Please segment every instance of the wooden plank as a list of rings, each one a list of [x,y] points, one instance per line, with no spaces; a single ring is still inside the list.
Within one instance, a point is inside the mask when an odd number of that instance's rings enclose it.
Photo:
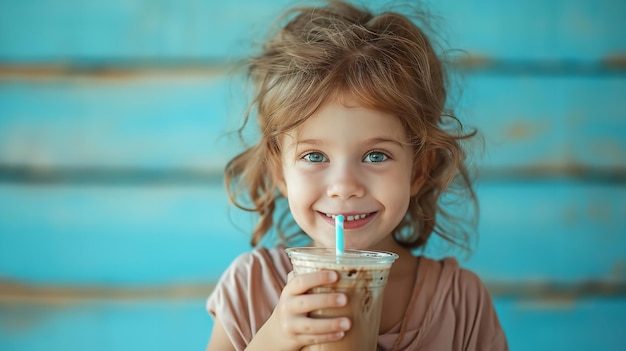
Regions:
[[[53,350],[80,350],[87,349],[96,351],[103,350],[198,350],[206,348],[212,326],[212,322],[204,308],[205,298],[190,298],[188,299],[153,299],[126,301],[122,300],[103,300],[83,301],[76,303],[69,301],[49,305],[43,304],[8,304],[0,302],[0,349],[25,351],[46,349]]]
[[[25,351],[46,349],[57,350],[148,350],[203,349],[208,341],[213,321],[205,311],[203,298],[188,299],[131,301],[103,300],[82,301],[78,303],[44,304],[0,304],[0,348],[4,350],[18,350]],[[506,332],[511,350],[587,350],[620,351],[626,348],[626,343],[623,338],[623,327],[626,322],[626,298],[601,299],[593,298],[565,301],[535,300],[495,298],[494,302],[502,325]]]
[[[97,62],[101,60],[152,60],[167,61],[184,59],[216,61],[224,61],[239,56],[250,48],[250,38],[263,31],[285,1],[246,0],[235,2],[153,0],[115,0],[104,3],[95,3],[76,0],[63,0],[53,5],[31,0],[13,4],[4,2],[0,5],[0,33],[5,34],[0,37],[0,57],[6,62]]]
[[[29,282],[76,285],[157,285],[167,283],[199,283],[214,282],[235,256],[249,248],[249,222],[244,214],[234,213],[231,218],[227,205],[227,199],[222,185],[209,186],[100,187],[96,186],[25,187],[10,185],[0,185],[0,276],[5,279]]]
[[[226,161],[238,151],[229,133],[237,128],[242,109],[241,105],[233,105],[233,94],[242,95],[236,90],[231,90],[230,83],[224,81],[224,75],[207,74],[200,76],[185,75],[181,77],[163,76],[121,79],[38,81],[4,82],[0,87],[0,163],[7,165],[25,165],[43,169],[53,167],[85,167],[166,169],[181,167],[190,170],[221,170]]]
[[[180,1],[118,0],[96,3],[74,0],[57,1],[53,4],[33,0],[23,1],[5,1],[0,4],[0,58],[6,62],[53,62],[57,63],[148,60],[165,61],[196,60],[222,62],[241,57],[249,52],[251,42],[260,40],[268,25],[290,0],[247,0],[235,2],[209,2],[188,0]],[[621,34],[621,15],[626,12],[626,5],[619,1],[575,0],[509,2],[485,1],[471,4],[460,0],[428,1],[433,12],[441,16],[444,22],[435,29],[442,32],[454,48],[464,49],[475,56],[508,60],[558,60],[591,61],[604,60],[616,55],[623,55],[626,50],[626,39]],[[364,3],[379,5],[377,1],[370,0]]]
[[[517,299],[495,298],[494,302],[502,325],[507,335],[510,350],[598,350],[617,351],[626,349],[626,342],[623,337],[623,327],[626,322],[626,297],[604,299],[591,297],[586,299],[568,300],[551,300],[537,299],[533,300]]]
[[[253,223],[249,216],[228,207],[222,184],[210,185],[170,186],[26,186],[14,184],[0,184],[0,279],[37,284],[92,286],[147,286],[177,283],[186,284],[205,284],[215,282],[234,257],[248,249],[249,234]],[[463,264],[473,269],[489,283],[580,284],[587,282],[626,282],[625,251],[626,185],[594,184],[557,181],[527,182],[488,182],[479,184],[477,191],[482,204],[479,246],[469,260],[457,253]],[[435,256],[440,253],[434,247],[428,253]]]
[[[220,172],[227,160],[242,148],[232,132],[237,128],[244,108],[242,87],[236,78],[222,72],[197,75],[150,75],[110,79],[71,78],[47,81],[31,80],[4,81],[0,85],[0,165],[29,167],[41,170],[63,168],[187,170],[192,171]],[[626,81],[623,76],[580,77],[552,76],[496,76],[478,72],[466,77],[464,94],[459,102],[459,115],[470,126],[477,127],[486,140],[486,155],[475,158],[478,163],[491,171],[530,169],[540,172],[571,172],[574,168],[626,169],[626,120],[622,104]]]
[[[478,247],[467,263],[468,267],[475,269],[487,282],[500,282],[523,281],[528,283],[581,282],[605,281],[610,282],[626,280],[626,250],[626,236],[626,188],[624,184],[593,184],[574,181],[550,180],[545,181],[511,182],[504,181],[482,182],[478,184],[477,191],[481,205]]]
[[[626,164],[626,120],[622,106],[626,85],[626,79],[621,76],[594,77],[556,76],[549,77],[525,76],[507,77],[476,73],[467,77],[463,99],[461,103],[461,116],[480,130],[485,139],[486,153],[481,161],[485,168],[531,168],[539,170],[556,170],[570,167],[609,168],[624,168]]]
[[[625,13],[626,4],[622,2],[581,0],[569,1],[565,0],[549,1],[534,0],[521,2],[497,1],[487,1],[472,2],[449,0],[447,1],[433,1],[435,9],[443,16],[444,22],[443,30],[449,32],[449,39],[451,46],[460,49],[465,49],[473,56],[499,59],[516,62],[533,61],[543,61],[547,64],[556,63],[602,61],[612,58],[623,57],[626,47],[626,39],[619,35],[622,31],[620,21],[612,22],[617,13]]]

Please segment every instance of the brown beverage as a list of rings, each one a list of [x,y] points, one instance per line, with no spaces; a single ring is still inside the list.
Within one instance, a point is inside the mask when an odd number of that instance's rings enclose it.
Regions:
[[[344,351],[348,350],[373,351],[377,350],[377,342],[383,299],[383,292],[392,263],[399,257],[395,254],[387,252],[356,250],[345,250],[344,256],[336,257],[334,249],[306,247],[302,248],[289,248],[285,250],[292,261],[294,275],[322,270],[335,270],[340,276],[336,283],[313,289],[312,293],[344,292],[348,299],[348,304],[343,307],[319,310],[311,313],[311,317],[317,318],[340,317],[347,317],[352,321],[352,326],[341,340],[335,342],[312,345],[302,349],[310,351]]]

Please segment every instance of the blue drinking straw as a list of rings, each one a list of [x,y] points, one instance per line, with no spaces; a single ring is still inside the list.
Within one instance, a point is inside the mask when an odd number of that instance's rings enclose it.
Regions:
[[[336,256],[343,256],[344,252],[344,216],[342,215],[336,215],[335,218],[335,223],[336,245]]]

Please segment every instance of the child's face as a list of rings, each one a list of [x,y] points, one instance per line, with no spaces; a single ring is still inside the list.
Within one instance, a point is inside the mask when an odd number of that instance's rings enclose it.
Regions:
[[[280,191],[287,197],[291,213],[297,223],[314,241],[317,246],[334,247],[334,220],[330,215],[345,214],[345,248],[372,249],[386,247],[393,242],[391,233],[405,215],[411,194],[415,192],[418,185],[412,178],[413,150],[407,143],[406,132],[397,117],[381,112],[369,110],[351,101],[345,104],[335,101],[329,101],[304,123],[281,139],[282,153],[282,168],[276,172]]]

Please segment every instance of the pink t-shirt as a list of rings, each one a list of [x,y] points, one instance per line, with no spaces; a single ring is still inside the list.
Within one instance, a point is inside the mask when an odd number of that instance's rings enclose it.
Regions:
[[[403,321],[386,333],[378,336],[378,350],[471,350],[508,350],[507,342],[489,295],[481,280],[473,273],[460,267],[454,257],[438,261],[419,256],[417,274],[411,300]],[[223,274],[207,302],[207,309],[211,315],[219,317],[236,350],[244,350],[254,335],[268,319],[277,303],[292,266],[282,246],[272,249],[258,248],[237,258]]]

